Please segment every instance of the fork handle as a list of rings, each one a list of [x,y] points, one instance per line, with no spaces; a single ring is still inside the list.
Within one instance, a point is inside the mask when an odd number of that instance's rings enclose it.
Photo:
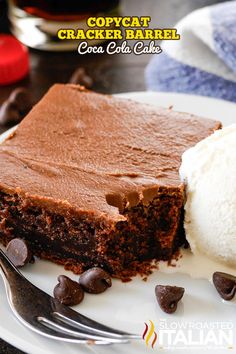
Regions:
[[[4,276],[10,283],[11,279],[12,281],[20,276],[22,276],[20,272],[17,269],[12,263],[1,248],[0,249],[0,265],[2,272],[1,272]]]

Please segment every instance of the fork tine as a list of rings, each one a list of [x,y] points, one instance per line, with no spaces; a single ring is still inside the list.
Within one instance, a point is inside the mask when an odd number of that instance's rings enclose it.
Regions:
[[[50,326],[50,324],[46,325],[45,325],[47,321],[39,321],[37,317],[32,318],[32,321],[27,321],[21,316],[19,314],[13,307],[12,310],[18,320],[25,326],[30,329],[34,332],[48,338],[72,343],[83,344],[89,344],[104,345],[113,344],[109,339],[103,340],[105,339],[101,337],[97,339],[81,334],[80,337],[78,332],[76,336],[69,333],[64,330],[60,330],[60,331],[55,327],[57,326]],[[120,343],[124,343],[124,341],[120,341]]]
[[[68,326],[65,324],[62,326],[54,321],[51,321],[50,319],[42,317],[38,317],[37,320],[42,324],[49,328],[59,332],[63,334],[66,334],[73,337],[85,339],[91,341],[99,341],[108,342],[111,344],[126,343],[129,341],[126,339],[121,339],[115,338],[117,339],[111,338],[98,336],[84,332],[80,332],[72,330],[70,326]]]
[[[32,326],[22,320],[22,318],[19,318],[22,323],[32,330],[38,334],[43,335],[43,336],[51,339],[58,340],[65,342],[80,344],[84,344],[93,345],[91,344],[98,345],[108,345],[113,344],[109,341],[104,341],[103,339],[95,340],[88,338],[82,337],[77,337],[73,336],[61,331],[59,331],[53,328],[54,327],[49,325],[45,325],[45,323],[37,321],[39,325],[35,326]]]
[[[112,338],[123,339],[141,339],[141,335],[132,334],[122,331],[117,330],[113,328],[106,326],[83,315],[71,309],[64,306],[58,306],[55,302],[55,309],[52,315],[60,321],[73,327],[86,332],[95,334],[101,336]]]
[[[10,307],[17,318],[26,326],[35,332],[50,338],[62,340],[70,342],[89,344],[101,344],[126,343],[130,339],[141,339],[141,336],[134,335],[105,326],[84,316],[68,307],[63,305],[57,300],[36,287],[25,278],[13,265],[0,248],[0,275],[2,275],[6,289],[7,296]],[[41,317],[47,320],[40,322],[36,319]]]

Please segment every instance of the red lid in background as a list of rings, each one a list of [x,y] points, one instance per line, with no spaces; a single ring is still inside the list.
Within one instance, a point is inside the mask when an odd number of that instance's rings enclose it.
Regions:
[[[13,83],[23,78],[29,71],[29,58],[28,49],[15,38],[13,36],[4,34],[0,34],[0,85],[5,85]]]

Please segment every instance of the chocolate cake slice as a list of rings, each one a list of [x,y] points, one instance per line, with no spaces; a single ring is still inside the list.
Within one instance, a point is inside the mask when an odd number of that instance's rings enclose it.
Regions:
[[[181,218],[184,198],[184,186],[180,182],[178,173],[182,152],[210,134],[221,126],[218,122],[139,103],[130,100],[120,99],[87,91],[76,85],[54,85],[22,122],[15,131],[0,147],[0,238],[3,245],[16,236],[27,240],[34,254],[61,264],[77,273],[92,266],[101,266],[117,277],[128,276],[142,270],[142,265],[151,259],[170,260],[177,249],[184,241]]]

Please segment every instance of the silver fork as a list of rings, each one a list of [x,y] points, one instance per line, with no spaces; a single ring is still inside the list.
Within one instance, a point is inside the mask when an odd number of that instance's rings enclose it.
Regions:
[[[0,248],[0,272],[3,278],[7,294],[9,304],[14,314],[20,322],[33,331],[46,337],[62,341],[75,343],[88,344],[107,344],[126,343],[132,339],[141,339],[141,336],[120,331],[106,326],[86,317],[79,313],[64,305],[41,290],[28,281],[12,263]]]

